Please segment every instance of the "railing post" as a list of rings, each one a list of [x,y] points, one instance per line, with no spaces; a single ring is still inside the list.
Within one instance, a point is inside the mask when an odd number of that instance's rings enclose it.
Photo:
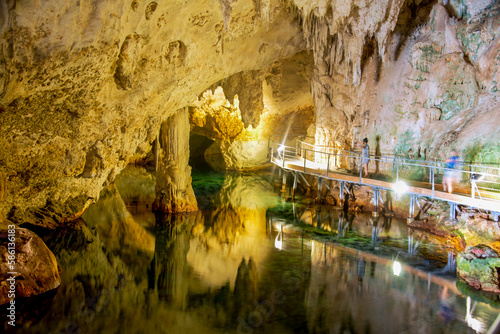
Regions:
[[[327,164],[327,168],[326,175],[328,178],[329,171],[330,157],[330,153],[328,153]]]
[[[435,196],[435,169],[433,165],[431,169],[432,179],[432,198],[436,197]]]
[[[359,164],[359,168],[360,172],[359,177],[359,182],[361,185],[362,181],[362,169],[363,171],[362,166],[363,168],[362,163],[362,159],[360,156]]]
[[[304,158],[303,156],[304,164],[304,173],[306,173],[306,163],[307,149],[303,149],[305,150]]]
[[[396,184],[399,180],[399,160],[396,164]]]

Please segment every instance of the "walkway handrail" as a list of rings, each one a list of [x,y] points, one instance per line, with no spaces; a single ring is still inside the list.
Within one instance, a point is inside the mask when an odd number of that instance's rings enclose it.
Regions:
[[[481,187],[476,186],[478,182],[487,183],[495,187],[500,188],[500,168],[489,167],[495,173],[481,172],[474,171],[474,167],[480,167],[476,165],[459,164],[471,170],[464,170],[457,168],[447,168],[443,162],[439,161],[417,160],[404,159],[396,156],[390,156],[376,155],[370,158],[371,161],[392,164],[392,175],[395,179],[395,183],[399,181],[401,172],[411,167],[423,168],[428,171],[429,181],[434,196],[436,174],[448,171],[457,175],[461,175],[463,180],[470,179],[472,188],[471,194],[474,199],[476,190],[480,198],[479,189],[499,191],[500,189]],[[271,159],[278,159],[283,168],[286,160],[291,160],[302,159],[304,163],[304,173],[308,163],[317,166],[326,164],[326,176],[332,171],[330,165],[333,161],[335,168],[339,158],[347,158],[349,167],[353,164],[355,169],[358,169],[359,173],[360,183],[362,183],[362,173],[361,152],[347,150],[324,146],[319,146],[320,150],[314,145],[300,141],[296,141],[296,148],[269,140]],[[307,159],[308,154],[315,154],[313,160]],[[317,155],[322,155],[321,163],[317,161]],[[471,177],[479,174],[479,178]],[[329,152],[323,148],[327,148]]]
[[[433,160],[411,159],[407,158],[402,155],[394,154],[381,153],[379,154],[370,152],[370,160],[372,156],[381,158],[396,159],[402,159],[402,162],[406,162],[413,163],[411,162],[420,163],[424,163],[445,165],[447,163],[440,160]],[[500,167],[492,167],[481,165],[472,164],[468,164],[464,161],[457,161],[457,164],[462,166],[471,168],[471,172],[475,168],[481,168],[490,169],[496,171],[498,174],[489,173],[494,176],[500,176]],[[316,148],[326,148],[335,150],[339,151],[350,152],[361,154],[361,151],[354,150],[354,151],[336,148],[323,145],[316,145],[297,140],[297,141],[300,146],[308,146],[313,147],[316,151]],[[327,153],[320,150],[317,152]],[[295,146],[299,147],[299,145]]]

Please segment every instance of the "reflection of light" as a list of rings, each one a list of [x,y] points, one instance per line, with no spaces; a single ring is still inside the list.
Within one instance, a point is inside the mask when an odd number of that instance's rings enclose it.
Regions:
[[[399,276],[401,272],[402,267],[400,262],[398,261],[394,261],[393,266],[393,271],[395,276]]]
[[[476,332],[481,333],[485,332],[486,327],[485,326],[480,320],[473,318],[472,313],[472,312],[475,307],[475,304],[471,311],[471,298],[467,296],[467,309],[466,314],[465,321],[469,327],[476,331]]]
[[[398,182],[394,184],[394,189],[397,193],[401,194],[405,193],[408,189],[408,187],[406,183],[402,181],[398,181]]]
[[[283,145],[279,145],[278,149],[277,149],[280,154],[283,152],[284,148],[284,146]]]
[[[283,232],[279,231],[277,237],[276,235],[275,244],[275,248],[280,249],[278,250],[282,250],[283,242],[283,238],[282,233]]]
[[[479,333],[483,333],[485,328],[484,329],[484,324],[480,321],[476,319],[475,319],[471,316],[466,316],[466,322],[470,328],[471,328],[477,332]]]

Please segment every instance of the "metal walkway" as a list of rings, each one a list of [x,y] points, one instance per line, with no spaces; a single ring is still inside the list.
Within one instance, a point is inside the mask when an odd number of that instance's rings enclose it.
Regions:
[[[374,202],[376,209],[382,198],[379,190],[386,190],[406,193],[410,195],[410,218],[414,217],[415,205],[419,206],[418,197],[424,197],[448,202],[450,206],[450,218],[455,220],[459,204],[478,209],[490,211],[495,221],[499,221],[500,211],[500,191],[494,188],[500,186],[500,168],[481,165],[460,164],[460,169],[453,170],[462,184],[454,186],[454,193],[443,192],[441,184],[435,182],[437,177],[443,174],[445,169],[444,163],[439,161],[427,161],[380,154],[370,156],[369,170],[375,168],[375,172],[372,177],[362,177],[361,152],[350,151],[329,147],[313,145],[298,140],[295,147],[286,146],[278,142],[269,141],[269,152],[271,162],[286,172],[291,172],[294,176],[293,195],[299,180],[309,185],[303,174],[311,175],[318,178],[318,193],[320,194],[323,185],[328,186],[324,179],[333,180],[339,182],[340,200],[344,200],[344,192],[348,191],[347,184],[354,184],[372,187],[374,194]],[[421,175],[420,180],[411,179],[416,175]]]

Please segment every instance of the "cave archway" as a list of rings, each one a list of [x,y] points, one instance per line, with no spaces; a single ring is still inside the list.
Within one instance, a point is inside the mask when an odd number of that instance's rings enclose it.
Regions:
[[[217,143],[213,140],[203,135],[191,133],[189,141],[190,150],[189,163],[193,170],[193,172],[217,172],[225,170],[224,160]]]

